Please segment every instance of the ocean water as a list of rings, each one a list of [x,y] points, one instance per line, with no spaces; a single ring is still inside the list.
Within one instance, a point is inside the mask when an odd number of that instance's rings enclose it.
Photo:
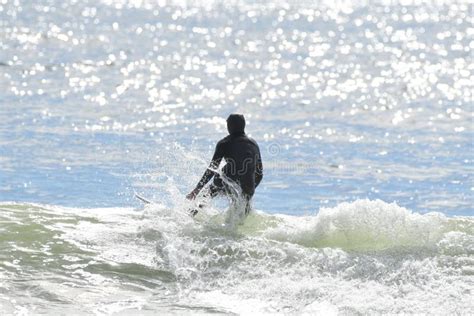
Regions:
[[[416,313],[445,315],[474,313],[474,212],[473,53],[474,46],[473,5],[468,1],[232,1],[153,1],[141,0],[51,1],[0,0],[0,311],[2,315],[69,314],[123,315],[134,314],[273,314],[342,315]],[[206,168],[217,140],[226,135],[225,118],[232,112],[244,113],[248,132],[261,146],[265,176],[253,200],[254,211],[243,221],[223,197],[212,202],[193,219],[185,213],[191,202],[184,199]],[[155,202],[146,207],[133,197],[136,191]]]

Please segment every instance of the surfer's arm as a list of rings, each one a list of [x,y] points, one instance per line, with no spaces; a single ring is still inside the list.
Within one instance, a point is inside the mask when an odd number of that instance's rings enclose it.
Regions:
[[[258,151],[258,155],[256,163],[255,182],[255,188],[259,185],[263,177],[263,167],[260,151]]]
[[[210,180],[215,174],[214,170],[218,168],[223,157],[223,153],[222,144],[218,143],[215,150],[214,154],[208,168],[206,170],[195,188],[191,193],[187,195],[188,200],[189,199],[193,199]]]

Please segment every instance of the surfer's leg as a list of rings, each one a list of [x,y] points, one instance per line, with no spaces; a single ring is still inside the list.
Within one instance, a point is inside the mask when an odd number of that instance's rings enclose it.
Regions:
[[[226,192],[223,181],[222,180],[218,175],[215,175],[214,178],[213,183],[207,188],[205,193],[202,195],[206,198],[213,198],[220,194],[224,194]],[[190,214],[194,217],[199,211],[199,209],[201,209],[205,206],[201,202],[196,208],[189,210]]]
[[[250,213],[251,209],[251,200],[252,196],[245,194],[244,195],[245,200],[246,198],[245,214],[246,215],[248,215]]]
[[[212,198],[216,197],[217,195],[225,193],[225,187],[223,182],[219,175],[215,175],[214,178],[213,182],[209,187],[208,191],[206,192],[207,196],[211,197]]]

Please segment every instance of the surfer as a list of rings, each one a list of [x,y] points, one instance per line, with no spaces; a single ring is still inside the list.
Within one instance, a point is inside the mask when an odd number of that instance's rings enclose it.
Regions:
[[[219,141],[216,146],[215,151],[209,166],[193,191],[186,196],[188,199],[193,200],[210,180],[214,177],[213,183],[207,189],[205,196],[214,197],[220,194],[225,194],[229,196],[234,200],[240,198],[244,198],[246,202],[245,212],[247,215],[250,210],[250,201],[263,176],[263,169],[259,146],[254,140],[245,134],[245,119],[243,115],[239,114],[231,114],[227,119],[227,127],[229,135]],[[216,170],[219,166],[223,157],[226,163],[222,169],[223,179]],[[236,196],[236,192],[232,187],[234,183],[241,189],[241,196]],[[198,210],[191,210],[192,215],[197,214]]]

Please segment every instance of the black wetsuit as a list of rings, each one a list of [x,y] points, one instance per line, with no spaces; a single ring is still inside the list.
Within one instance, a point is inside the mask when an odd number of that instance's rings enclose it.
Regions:
[[[242,197],[246,199],[245,213],[250,212],[250,201],[263,176],[263,170],[261,157],[259,148],[256,142],[245,134],[245,126],[246,124],[244,116],[240,114],[231,114],[227,119],[227,127],[229,135],[218,142],[210,165],[195,188],[186,198],[193,199],[209,181],[213,177],[215,178],[206,195],[213,197],[220,193],[226,194],[235,201]],[[215,171],[219,166],[224,157],[226,163],[222,170],[223,178]],[[196,208],[189,211],[194,216],[199,212]],[[233,188],[235,184],[241,188],[240,192],[236,192]]]
[[[197,185],[196,189],[201,190],[214,175],[214,180],[209,190],[211,197],[221,192],[230,193],[229,188],[219,175],[211,170],[218,168],[223,157],[227,163],[222,169],[224,176],[240,185],[243,194],[249,199],[253,196],[255,189],[261,181],[263,176],[263,170],[261,157],[259,148],[256,142],[250,138],[242,131],[235,131],[218,142],[210,166],[206,171]]]

